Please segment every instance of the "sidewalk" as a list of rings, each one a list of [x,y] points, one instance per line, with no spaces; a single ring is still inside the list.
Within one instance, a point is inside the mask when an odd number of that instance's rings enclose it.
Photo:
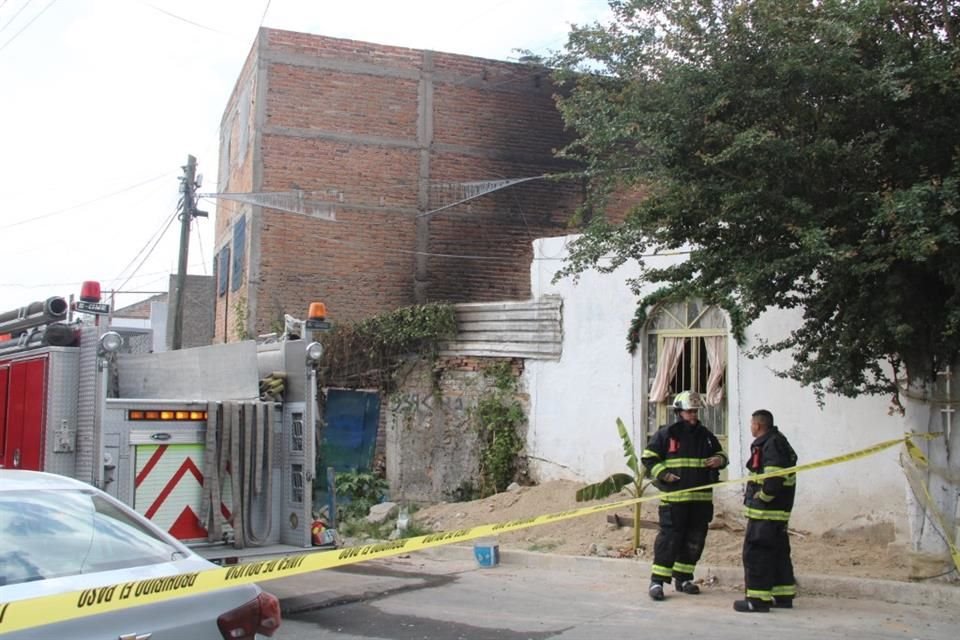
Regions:
[[[427,583],[451,580],[454,574],[479,569],[474,559],[472,546],[450,545],[421,551],[408,555],[372,561],[369,574],[365,576],[364,563],[345,566],[343,571],[320,571],[267,582],[260,585],[280,598],[284,613],[322,608],[336,604],[360,600],[371,595],[420,587]],[[798,574],[799,597],[810,595],[868,600],[906,605],[939,606],[960,609],[960,585],[890,581],[839,576]],[[500,565],[512,568],[530,568],[606,578],[624,578],[646,585],[650,574],[650,563],[625,559],[572,556],[524,551],[505,550],[500,548]],[[743,587],[742,568],[699,565],[696,578],[708,580],[714,587],[739,592]],[[435,561],[429,572],[417,572],[415,560],[419,557]],[[497,571],[493,568],[483,571]]]

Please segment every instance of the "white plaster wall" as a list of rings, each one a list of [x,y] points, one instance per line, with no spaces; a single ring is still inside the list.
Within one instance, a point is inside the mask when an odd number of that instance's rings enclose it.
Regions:
[[[743,408],[742,449],[738,468],[742,468],[746,450],[749,446],[749,416],[756,408],[765,408],[773,412],[776,422],[791,441],[802,464],[862,449],[882,441],[902,437],[904,425],[901,418],[888,415],[889,397],[865,396],[853,399],[834,395],[825,395],[822,408],[818,404],[812,389],[802,387],[796,382],[776,376],[773,371],[788,369],[792,361],[788,353],[780,353],[762,360],[750,360],[741,356],[739,372],[739,389],[730,389],[741,397]],[[898,539],[908,539],[904,477],[898,462],[899,446],[868,457],[806,472],[798,476],[798,500],[792,521],[801,528],[818,532],[852,520],[892,522],[896,526]],[[748,329],[745,350],[757,345],[757,335],[772,338],[781,337],[800,324],[801,314],[795,311],[776,310],[766,313]]]
[[[528,444],[533,476],[540,481],[563,478],[591,482],[625,470],[615,419],[623,418],[637,447],[643,446],[640,407],[644,355],[641,348],[633,357],[626,350],[626,337],[637,299],[624,282],[639,273],[635,265],[625,265],[612,274],[583,273],[577,285],[568,278],[553,284],[551,280],[562,264],[570,237],[535,240],[531,277],[533,295],[556,294],[563,297],[563,352],[560,361],[527,360],[524,376],[531,396]],[[747,329],[747,343],[741,348],[731,338],[728,353],[728,424],[730,464],[729,478],[741,477],[751,438],[749,431],[750,413],[759,408],[769,409],[797,452],[802,464],[857,450],[903,434],[903,420],[887,415],[888,399],[881,397],[844,398],[828,395],[821,409],[812,390],[774,374],[790,366],[790,355],[782,353],[766,359],[748,359],[744,353],[757,344],[757,335],[773,340],[784,336],[800,322],[800,313],[773,309]],[[791,526],[819,533],[856,518],[893,523],[901,540],[907,537],[904,477],[897,462],[899,447],[870,457],[804,473],[798,480],[798,500]],[[720,502],[733,509],[739,501],[740,487],[725,490]],[[656,258],[662,265],[685,259],[682,254]]]

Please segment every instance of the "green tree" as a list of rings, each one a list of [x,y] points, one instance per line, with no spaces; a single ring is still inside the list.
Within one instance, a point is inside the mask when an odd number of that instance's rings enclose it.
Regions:
[[[560,275],[575,275],[591,267],[610,272],[627,261],[638,261],[642,271],[633,288],[654,282],[656,291],[641,298],[628,340],[633,349],[651,304],[696,295],[727,308],[737,337],[768,308],[798,309],[803,321],[785,340],[764,345],[759,352],[790,351],[794,364],[782,373],[824,394],[888,394],[901,413],[904,382],[929,387],[937,372],[957,364],[960,341],[960,170],[960,52],[957,45],[960,4],[953,0],[797,0],[621,0],[610,2],[614,18],[608,23],[574,27],[565,50],[552,59],[562,91],[557,104],[576,139],[560,153],[580,161],[588,171],[587,198],[582,213],[589,222]],[[604,214],[614,193],[643,191],[621,224],[612,224]],[[931,458],[955,470],[960,456],[960,436],[931,444]],[[644,263],[644,257],[665,250],[689,250],[688,261],[659,269]],[[939,415],[928,406],[910,406],[907,419],[926,430]],[[954,504],[940,505],[953,520]]]

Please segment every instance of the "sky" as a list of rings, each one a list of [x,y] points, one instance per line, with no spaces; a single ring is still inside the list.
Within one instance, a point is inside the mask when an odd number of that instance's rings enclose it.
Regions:
[[[168,276],[178,268],[179,221],[172,220],[177,207],[179,180],[188,154],[195,155],[203,183],[198,192],[216,193],[219,127],[223,111],[259,26],[503,60],[517,60],[520,49],[543,53],[562,48],[571,24],[590,23],[610,15],[604,0],[0,0],[0,314],[52,296],[78,295],[83,280],[98,280],[119,308],[166,290]],[[201,199],[198,209],[210,211],[210,219],[196,219],[190,235],[189,274],[211,273],[215,202]]]

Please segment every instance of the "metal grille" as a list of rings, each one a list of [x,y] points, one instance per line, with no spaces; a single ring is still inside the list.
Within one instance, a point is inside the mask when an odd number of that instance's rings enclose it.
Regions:
[[[303,413],[291,413],[292,420],[291,437],[291,450],[302,452],[304,449],[304,441],[303,434],[304,430]]]
[[[292,503],[297,504],[303,504],[304,498],[304,489],[303,464],[293,464],[291,467],[291,485],[290,498]]]

